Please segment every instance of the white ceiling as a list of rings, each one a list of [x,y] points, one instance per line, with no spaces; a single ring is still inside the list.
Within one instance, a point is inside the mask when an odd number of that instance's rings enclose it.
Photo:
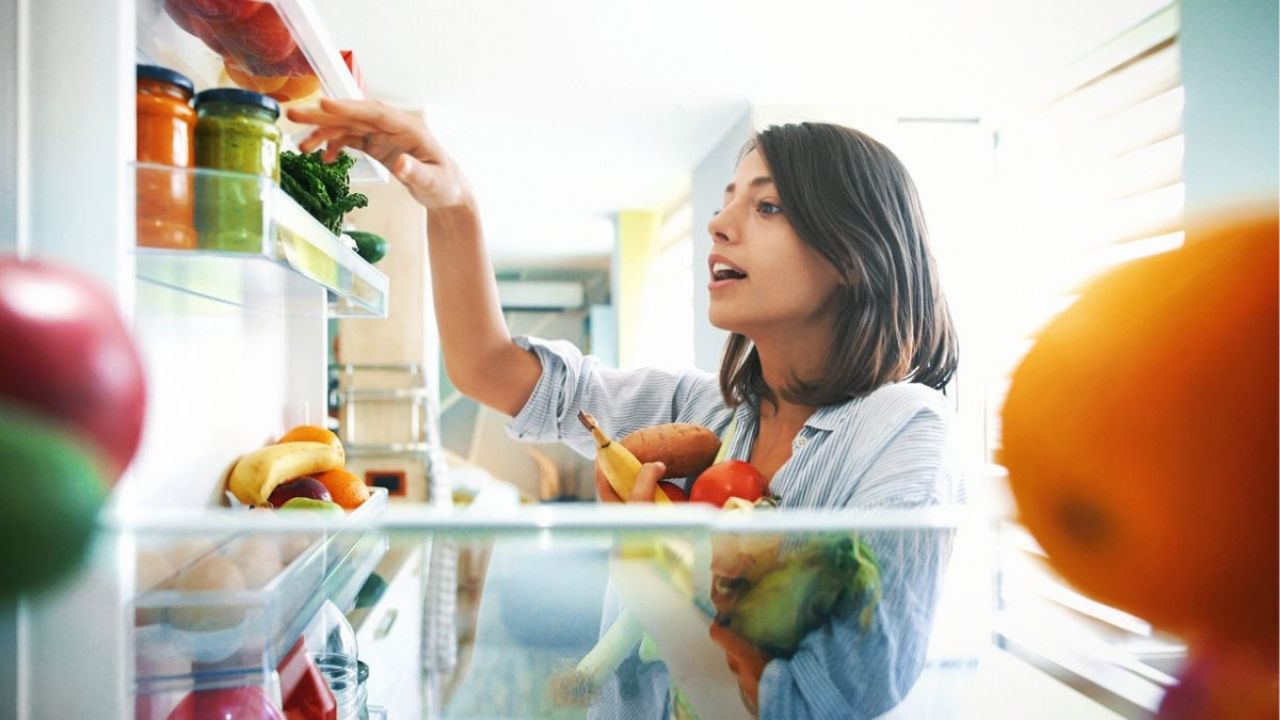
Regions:
[[[463,166],[484,208],[488,242],[499,264],[604,257],[612,247],[607,215],[623,208],[663,207],[686,192],[689,171],[749,107],[848,108],[850,113],[891,117],[983,117],[1044,72],[1076,58],[1165,4],[1168,0],[793,0],[789,2],[686,0],[619,1],[615,0],[314,0],[319,13],[339,47],[355,49],[372,96],[424,107],[431,127]]]

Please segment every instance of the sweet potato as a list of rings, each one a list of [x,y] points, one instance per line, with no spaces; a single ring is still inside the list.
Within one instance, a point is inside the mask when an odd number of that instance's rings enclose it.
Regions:
[[[668,423],[638,430],[622,438],[619,442],[634,454],[641,463],[661,461],[667,465],[664,479],[695,477],[712,464],[720,447],[720,439],[709,430],[699,425],[686,423]],[[597,477],[603,474],[597,466]]]

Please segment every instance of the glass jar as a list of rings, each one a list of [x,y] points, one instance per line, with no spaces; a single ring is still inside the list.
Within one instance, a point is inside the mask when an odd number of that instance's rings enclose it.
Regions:
[[[279,182],[282,133],[276,122],[279,115],[279,104],[268,96],[241,89],[219,88],[201,92],[194,97],[197,116],[195,151],[196,165],[201,168],[228,172],[202,173],[198,179],[195,211],[200,247],[206,249],[241,252],[262,252],[267,227],[265,199],[271,187],[270,181]]]
[[[136,65],[136,159],[140,163],[169,167],[139,167],[137,171],[136,196],[137,245],[148,247],[192,249],[197,245],[193,213],[193,186],[191,173],[185,170],[193,166],[196,113],[191,104],[194,85],[189,79],[176,71],[153,65]]]

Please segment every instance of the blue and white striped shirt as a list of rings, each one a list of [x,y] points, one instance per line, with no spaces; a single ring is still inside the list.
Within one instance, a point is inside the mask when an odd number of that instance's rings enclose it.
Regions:
[[[762,674],[759,697],[762,718],[873,718],[894,707],[907,693],[922,668],[932,622],[939,573],[949,554],[950,534],[939,532],[893,532],[865,536],[881,566],[883,594],[870,630],[864,634],[853,620],[834,622],[808,635],[792,658],[771,660]],[[949,408],[940,392],[919,384],[899,383],[884,385],[868,395],[817,409],[793,441],[791,458],[773,476],[769,486],[784,508],[913,507],[963,502],[963,488],[951,471],[948,449]],[[733,419],[737,423],[726,458],[749,460],[758,427],[758,412],[748,403],[733,409],[726,407],[715,375],[697,370],[675,372],[653,369],[619,370],[605,366],[567,342],[518,337],[517,344],[536,353],[544,370],[527,404],[508,425],[508,433],[518,440],[565,443],[585,457],[594,457],[595,444],[576,416],[581,409],[593,414],[608,435],[619,438],[639,429],[669,422],[697,423],[722,436]],[[614,675],[591,708],[591,717],[645,720],[667,716],[668,680],[662,663],[633,665]],[[609,626],[621,607],[611,592],[606,601],[603,627]],[[619,683],[624,670],[632,675]]]

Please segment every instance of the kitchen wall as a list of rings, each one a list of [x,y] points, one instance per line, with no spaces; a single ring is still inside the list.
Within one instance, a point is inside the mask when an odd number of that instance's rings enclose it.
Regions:
[[[694,350],[694,362],[697,367],[710,372],[718,372],[722,350],[728,334],[711,326],[706,321],[709,304],[706,259],[711,251],[711,240],[705,230],[706,224],[714,211],[721,207],[725,185],[730,181],[743,143],[749,138],[752,130],[752,108],[744,104],[740,119],[734,123],[721,139],[693,169],[691,187],[693,254],[691,272],[693,276]]]

